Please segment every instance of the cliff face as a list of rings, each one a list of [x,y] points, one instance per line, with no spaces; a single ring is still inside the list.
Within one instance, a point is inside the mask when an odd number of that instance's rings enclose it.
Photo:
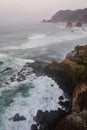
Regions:
[[[74,79],[76,84],[76,87],[74,89],[72,99],[72,110],[71,114],[67,116],[59,122],[58,122],[56,126],[56,130],[58,130],[60,127],[60,130],[87,130],[87,45],[85,46],[79,46],[75,47],[74,51],[71,53],[74,53],[74,56],[71,56],[65,59],[62,63],[65,64],[69,65],[73,72]]]
[[[51,19],[47,21],[48,22],[50,21],[50,22],[68,22],[68,21],[72,21],[72,22],[78,22],[78,21],[81,21],[81,22],[86,23],[87,22],[87,8],[83,9],[74,10],[73,12],[72,10],[61,10],[57,12],[56,14],[53,15]],[[45,22],[46,22],[46,21]]]
[[[69,65],[62,62],[63,63],[58,63],[54,61],[46,67],[45,71],[46,75],[47,75],[55,80],[57,83],[58,84],[60,85],[60,89],[61,87],[67,95],[71,98],[72,96],[75,85],[75,83],[73,77],[73,72],[70,66]]]

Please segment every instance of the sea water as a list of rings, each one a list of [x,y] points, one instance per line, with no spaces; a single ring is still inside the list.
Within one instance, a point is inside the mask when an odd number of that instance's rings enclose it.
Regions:
[[[27,62],[33,62],[36,60],[48,62],[50,63],[53,59],[59,62],[64,59],[64,56],[69,52],[77,45],[83,45],[87,43],[87,26],[85,25],[81,28],[77,28],[75,27],[71,28],[67,28],[65,24],[64,23],[60,24],[48,24],[50,23],[45,24],[41,23],[41,24],[34,25],[10,26],[0,27],[0,59],[3,63],[4,64],[0,64],[0,72],[6,68],[11,67],[12,69],[6,72],[2,73],[0,73],[0,130],[30,130],[31,124],[34,123],[33,118],[38,110],[39,108],[43,111],[48,110],[48,111],[53,110],[57,110],[59,106],[58,101],[58,97],[62,95],[63,96],[64,96],[64,92],[60,89],[59,85],[57,85],[55,81],[54,81],[50,78],[46,76],[40,76],[38,77],[34,74],[30,75],[30,77],[26,78],[26,80],[20,83],[16,81],[8,85],[6,83],[12,76],[17,74]],[[8,119],[12,117],[17,113],[26,117],[26,121],[14,122]]]

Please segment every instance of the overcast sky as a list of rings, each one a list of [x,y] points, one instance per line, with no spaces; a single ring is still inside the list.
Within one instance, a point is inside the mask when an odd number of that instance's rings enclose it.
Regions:
[[[45,18],[48,19],[55,13],[59,10],[62,9],[71,9],[86,8],[87,6],[87,0],[0,0],[0,23],[18,23],[22,22],[31,23],[38,22]]]

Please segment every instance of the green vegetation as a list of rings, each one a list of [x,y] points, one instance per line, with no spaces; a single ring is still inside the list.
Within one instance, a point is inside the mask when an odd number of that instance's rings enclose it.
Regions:
[[[83,82],[87,83],[87,46],[79,46],[75,47],[76,54],[75,57],[76,60],[74,61],[76,61],[78,65],[77,66],[74,70],[74,74],[76,83],[80,83]]]
[[[76,82],[76,83],[85,82],[86,80],[86,67],[82,65],[78,65],[74,70],[74,74]]]

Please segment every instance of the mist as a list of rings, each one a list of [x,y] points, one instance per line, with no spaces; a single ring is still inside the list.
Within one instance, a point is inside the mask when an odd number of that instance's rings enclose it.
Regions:
[[[31,24],[40,22],[41,20],[45,18],[45,19],[49,19],[53,14],[59,10],[67,9],[71,9],[86,8],[87,2],[86,0],[0,0],[0,25],[4,25],[19,24]]]

